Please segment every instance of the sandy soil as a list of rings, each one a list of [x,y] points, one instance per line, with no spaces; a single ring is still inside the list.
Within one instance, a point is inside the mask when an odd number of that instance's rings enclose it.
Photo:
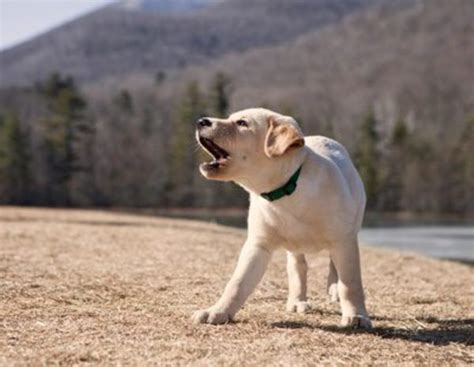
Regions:
[[[284,252],[277,253],[262,283],[232,324],[220,326],[192,325],[189,318],[194,310],[211,305],[223,288],[234,266],[245,232],[211,224],[93,211],[29,209],[0,207],[0,364],[78,364],[255,365],[301,365],[359,363],[397,363],[446,365],[473,364],[474,292],[474,268],[466,265],[364,247],[362,256],[368,308],[376,327],[370,333],[339,329],[339,306],[328,303],[324,288],[328,261],[325,253],[309,257],[310,295],[314,310],[306,315],[285,313],[286,281]]]

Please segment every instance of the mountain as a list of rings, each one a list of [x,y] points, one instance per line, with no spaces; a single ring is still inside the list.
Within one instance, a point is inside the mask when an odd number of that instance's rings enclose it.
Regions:
[[[291,106],[308,126],[310,133],[316,133],[327,123],[332,122],[339,134],[345,132],[348,139],[353,130],[349,127],[371,109],[375,109],[381,120],[388,122],[382,129],[390,128],[397,118],[406,117],[413,126],[421,129],[430,126],[423,134],[446,135],[446,127],[448,123],[452,133],[459,132],[460,128],[474,111],[474,91],[473,87],[474,65],[474,25],[470,15],[474,13],[474,2],[469,0],[428,0],[416,2],[418,5],[396,9],[372,8],[360,14],[355,14],[346,18],[341,22],[301,36],[289,43],[266,48],[250,50],[239,55],[228,55],[206,66],[192,67],[182,73],[179,79],[169,86],[170,91],[191,80],[197,79],[204,85],[209,85],[216,72],[223,72],[233,80],[233,110],[256,105],[268,105],[277,109]]]
[[[123,0],[118,3],[113,5],[119,8],[131,10],[135,10],[155,11],[163,13],[179,12],[188,11],[192,11],[204,8],[208,6],[224,0]]]
[[[226,54],[239,52],[264,46],[276,45],[339,20],[344,16],[373,4],[391,2],[387,0],[255,0],[230,0],[222,2],[216,2],[202,9],[191,12],[184,11],[165,14],[147,11],[150,1],[137,2],[134,12],[124,8],[127,3],[105,7],[25,43],[0,53],[0,65],[1,71],[0,86],[30,84],[56,71],[71,75],[81,81],[96,80],[111,76],[121,76],[138,71],[154,74],[160,71],[183,68],[190,65],[205,64]],[[163,0],[156,3],[163,5],[172,3]],[[204,2],[187,2],[189,6]],[[185,4],[180,1],[175,4]]]

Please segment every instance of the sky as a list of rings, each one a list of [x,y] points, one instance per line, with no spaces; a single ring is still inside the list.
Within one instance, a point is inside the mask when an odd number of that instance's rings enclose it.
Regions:
[[[86,13],[117,0],[0,0],[0,50],[7,48],[22,42]]]

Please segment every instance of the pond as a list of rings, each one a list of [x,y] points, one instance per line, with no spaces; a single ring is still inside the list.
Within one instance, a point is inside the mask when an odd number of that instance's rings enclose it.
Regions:
[[[412,226],[363,228],[359,234],[359,239],[361,243],[373,246],[379,246],[399,250],[416,252],[430,256],[470,262],[474,262],[474,225],[414,225]]]
[[[428,218],[424,217],[391,215],[375,213],[368,213],[363,228],[359,234],[360,243],[376,247],[384,247],[402,251],[418,252],[423,255],[474,263],[474,221],[457,218],[446,218],[440,219],[432,217]],[[170,210],[156,210],[146,213],[148,214],[172,217],[202,220],[242,228],[246,227],[246,210],[236,209],[205,210],[195,209],[183,209]]]

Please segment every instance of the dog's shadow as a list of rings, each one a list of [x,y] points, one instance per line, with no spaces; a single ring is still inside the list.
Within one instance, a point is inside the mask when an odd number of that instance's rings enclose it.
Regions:
[[[315,325],[304,322],[296,321],[288,321],[272,323],[271,327],[275,328],[290,329],[317,329],[329,332],[348,335],[353,334],[372,334],[384,339],[398,339],[436,345],[446,345],[450,343],[456,343],[468,346],[474,345],[474,319],[470,318],[462,319],[438,319],[434,317],[418,318],[416,320],[426,325],[426,328],[413,329],[388,326],[376,326],[370,330],[353,329],[330,325]],[[372,320],[383,320],[398,321],[391,318],[379,317],[375,316]],[[430,324],[437,324],[436,328],[429,328]],[[403,320],[397,320],[402,322]]]

